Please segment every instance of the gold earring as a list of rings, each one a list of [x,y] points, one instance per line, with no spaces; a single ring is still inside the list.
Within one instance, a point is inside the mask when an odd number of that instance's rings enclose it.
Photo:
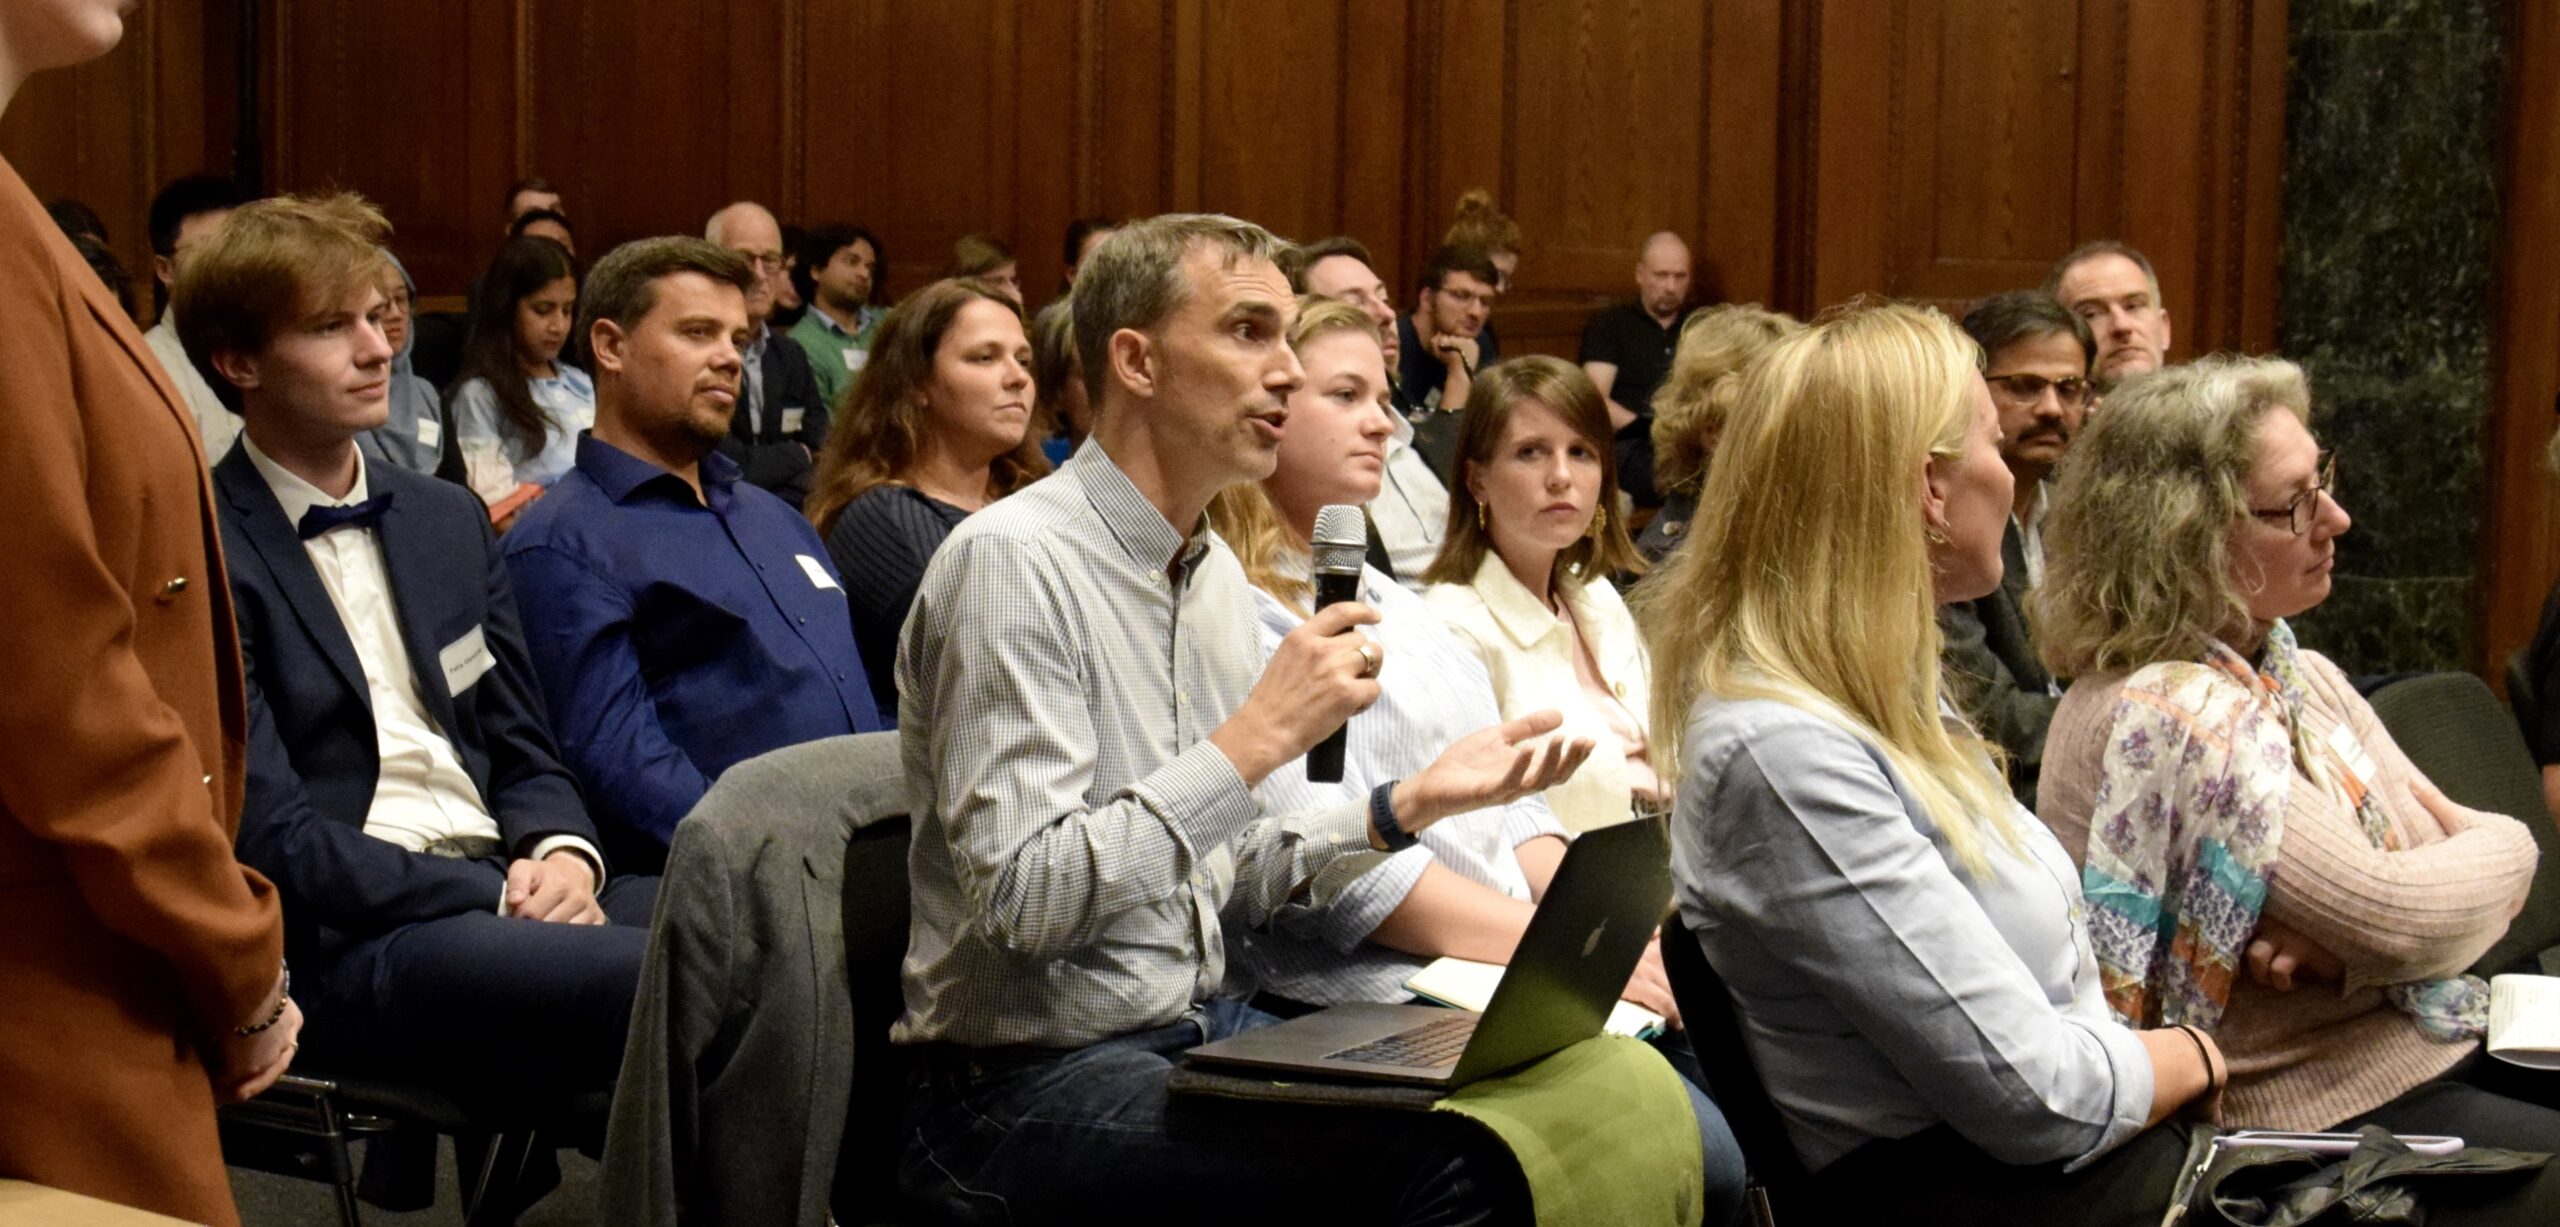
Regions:
[[[1609,523],[1607,507],[1603,504],[1595,507],[1595,514],[1590,526],[1587,536],[1592,539],[1597,540],[1605,533]]]
[[[1949,538],[1942,532],[1934,527],[1924,527],[1924,536],[1931,545],[1944,546],[1949,544]]]

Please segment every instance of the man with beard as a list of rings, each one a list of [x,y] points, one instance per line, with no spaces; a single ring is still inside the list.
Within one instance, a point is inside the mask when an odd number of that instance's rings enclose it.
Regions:
[[[1981,599],[1941,607],[1945,657],[1959,681],[1959,700],[1978,729],[2008,752],[2014,791],[2032,810],[2046,731],[2063,687],[2042,665],[2023,616],[2024,599],[2043,580],[2043,527],[2051,506],[2047,479],[2076,435],[2092,397],[2091,371],[2100,349],[2087,324],[2050,295],[2022,290],[1987,298],[1966,315],[1963,326],[1985,353],[1984,379],[2001,428],[2003,458],[2012,473],[2016,501],[2002,541],[2004,571],[2001,586]]]
[[[884,311],[872,303],[881,268],[879,243],[865,230],[851,226],[826,226],[812,232],[797,258],[802,261],[794,279],[808,308],[789,334],[804,348],[816,377],[822,401],[829,406],[839,403],[847,387],[865,363]]]
[[[597,404],[594,431],[579,440],[576,463],[505,537],[505,554],[522,604],[526,638],[560,744],[617,868],[654,873],[675,827],[719,774],[737,762],[785,745],[880,728],[838,578],[814,529],[782,500],[743,481],[740,467],[715,451],[730,432],[751,329],[745,295],[756,273],[739,255],[704,240],[666,237],[625,243],[596,264],[586,284],[580,327],[593,352]]]

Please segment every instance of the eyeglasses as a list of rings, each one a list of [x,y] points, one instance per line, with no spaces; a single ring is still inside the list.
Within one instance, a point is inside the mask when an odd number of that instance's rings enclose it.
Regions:
[[[2326,494],[2334,504],[2336,488],[2336,458],[2333,452],[2321,458],[2317,480],[2312,487],[2297,494],[2281,508],[2267,509],[2251,508],[2251,514],[2272,524],[2283,523],[2291,534],[2299,536],[2307,532],[2317,514],[2319,497]]]
[[[783,252],[753,252],[740,250],[736,253],[758,270],[766,272],[778,271],[785,267],[787,258]]]
[[[2055,393],[2058,403],[2065,409],[2084,406],[2091,398],[2092,386],[2088,380],[2077,375],[2056,380],[2028,372],[2003,375],[1985,375],[1985,382],[2002,394],[2004,399],[2021,406],[2035,404],[2049,388]]]

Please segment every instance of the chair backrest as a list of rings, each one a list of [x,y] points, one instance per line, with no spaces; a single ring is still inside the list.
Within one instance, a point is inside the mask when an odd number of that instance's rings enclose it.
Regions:
[[[1768,1095],[1745,1041],[1729,992],[1680,916],[1675,913],[1665,924],[1660,940],[1664,963],[1692,1045],[1708,1084],[1706,1089],[1734,1133],[1752,1174],[1762,1183],[1780,1183],[1802,1175],[1801,1162],[1787,1136],[1778,1109]]]
[[[2539,758],[2539,752],[2534,745],[2542,726],[2542,697],[2537,692],[2534,678],[2529,668],[2528,650],[2521,649],[2510,654],[2506,664],[2505,678],[2509,703],[2528,746]]]
[[[897,1204],[897,1165],[903,1150],[902,1120],[912,1065],[906,1049],[890,1044],[889,1030],[904,1008],[899,974],[909,942],[908,854],[911,826],[904,814],[868,823],[854,831],[845,851],[842,912],[857,1061],[834,1186],[838,1220],[849,1224],[875,1221],[883,1207]]]
[[[2452,800],[2468,807],[2512,816],[2529,828],[2542,854],[2529,898],[2505,935],[2474,967],[2478,972],[2495,972],[2560,943],[2560,833],[2543,799],[2539,774],[2517,724],[2486,684],[2468,673],[2434,673],[2395,682],[2374,693],[2370,701],[2381,724],[2414,765]]]

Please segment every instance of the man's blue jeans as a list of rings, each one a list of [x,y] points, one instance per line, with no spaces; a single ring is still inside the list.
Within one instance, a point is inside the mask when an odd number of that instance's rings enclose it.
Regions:
[[[1286,1223],[1301,1227],[1371,1222],[1426,1224],[1529,1223],[1534,1216],[1517,1165],[1491,1133],[1455,1115],[1238,1102],[1167,1094],[1165,1082],[1181,1051],[1277,1020],[1237,1001],[1205,1004],[1176,1024],[1061,1053],[928,1048],[909,1105],[901,1184],[907,1199],[951,1222],[1028,1224],[1105,1220],[1128,1223]],[[1742,1158],[1719,1114],[1695,1095],[1708,1150],[1708,1223],[1724,1223],[1740,1206]]]

